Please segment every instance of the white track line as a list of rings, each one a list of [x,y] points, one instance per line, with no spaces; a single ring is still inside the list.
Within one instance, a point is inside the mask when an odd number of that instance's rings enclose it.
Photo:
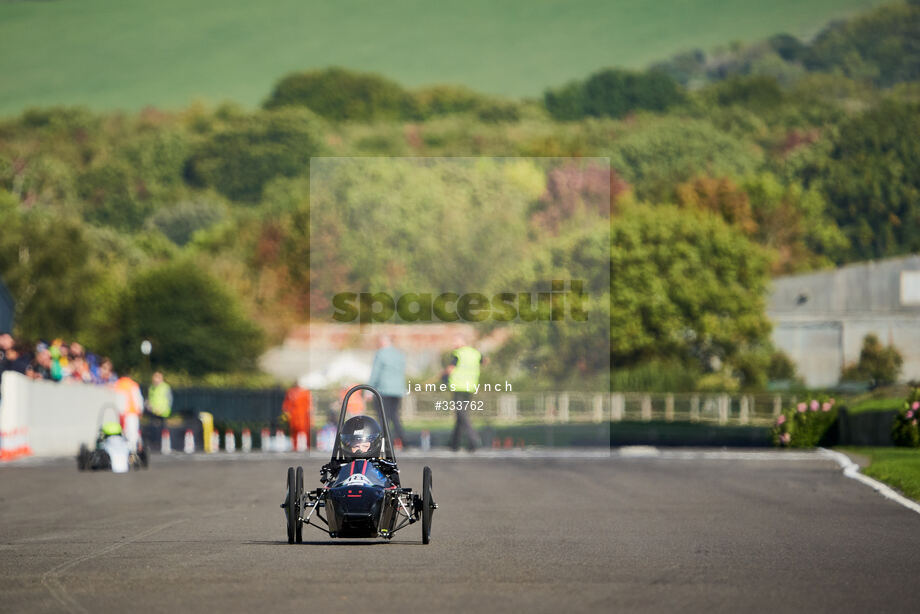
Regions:
[[[60,580],[60,575],[67,570],[80,563],[109,553],[124,546],[142,539],[183,521],[175,520],[157,526],[124,540],[115,543],[96,551],[64,562],[45,572],[41,577],[41,584],[47,588],[53,597],[67,611],[83,614],[88,612],[67,591]]]
[[[860,473],[858,465],[853,462],[849,457],[839,452],[830,450],[823,448],[819,448],[820,452],[824,455],[836,461],[843,470],[845,476],[861,482],[870,487],[884,497],[893,501],[919,514],[920,514],[920,504],[900,494],[888,486],[872,478]]]

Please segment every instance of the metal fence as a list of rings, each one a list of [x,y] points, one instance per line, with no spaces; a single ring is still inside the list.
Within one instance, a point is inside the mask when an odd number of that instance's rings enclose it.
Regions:
[[[783,407],[795,402],[795,397],[776,394],[712,394],[602,393],[578,391],[477,394],[474,399],[482,402],[482,410],[472,414],[500,423],[536,423],[551,424],[635,421],[698,422],[725,425],[741,425],[764,426],[772,423]],[[446,413],[436,405],[450,398],[446,393],[415,393],[404,397],[401,414],[405,422],[434,420]],[[319,393],[316,398],[331,401],[331,396]]]
[[[471,416],[500,424],[549,424],[653,421],[765,426],[773,423],[783,407],[797,402],[795,396],[776,394],[636,393],[608,393],[577,391],[552,392],[484,393],[472,397],[482,407],[471,412]],[[178,412],[209,411],[220,421],[274,424],[281,412],[285,391],[280,389],[254,390],[180,389],[175,391],[174,409]],[[408,395],[403,399],[401,415],[404,422],[437,421],[451,412],[437,405],[450,399],[449,393],[422,392]],[[313,425],[323,424],[327,410],[338,411],[340,404],[340,392],[335,390],[318,390],[313,392],[314,406]],[[374,412],[373,407],[368,400],[367,411]]]

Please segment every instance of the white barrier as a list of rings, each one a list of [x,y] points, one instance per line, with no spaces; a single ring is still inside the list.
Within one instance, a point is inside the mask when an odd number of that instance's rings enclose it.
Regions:
[[[31,453],[35,456],[75,456],[81,443],[91,444],[96,438],[100,411],[107,406],[113,406],[119,413],[123,411],[126,400],[123,395],[109,388],[77,383],[61,383],[32,380],[21,374],[7,371],[3,373],[0,383],[0,448],[3,452],[3,458],[11,458]]]

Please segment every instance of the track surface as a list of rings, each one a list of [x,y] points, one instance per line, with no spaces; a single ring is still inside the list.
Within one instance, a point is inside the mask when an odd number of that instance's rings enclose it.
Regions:
[[[622,458],[540,459],[459,457],[401,460],[404,485],[419,487],[423,463],[432,465],[438,510],[434,516],[432,544],[421,546],[419,524],[397,534],[392,543],[334,540],[307,526],[302,546],[286,544],[281,510],[286,466],[297,463],[292,456],[234,460],[155,456],[151,470],[128,475],[78,473],[73,462],[0,468],[0,612],[247,612],[370,611],[494,612],[725,611],[916,611],[916,576],[920,560],[920,517],[846,478],[833,463],[816,457],[760,455],[744,459]],[[323,459],[303,459],[309,489]]]

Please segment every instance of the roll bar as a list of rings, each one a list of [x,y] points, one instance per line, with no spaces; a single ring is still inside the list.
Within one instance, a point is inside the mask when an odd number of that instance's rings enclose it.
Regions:
[[[383,426],[384,440],[384,448],[383,446],[384,459],[396,463],[395,455],[391,439],[387,420],[381,395],[374,387],[364,384],[360,384],[349,389],[344,396],[337,427],[335,442],[331,459],[331,462],[345,461],[344,452],[341,447],[341,440],[340,435],[344,425],[347,406],[350,398],[353,393],[362,390],[366,390],[372,392],[376,399],[380,417]]]

